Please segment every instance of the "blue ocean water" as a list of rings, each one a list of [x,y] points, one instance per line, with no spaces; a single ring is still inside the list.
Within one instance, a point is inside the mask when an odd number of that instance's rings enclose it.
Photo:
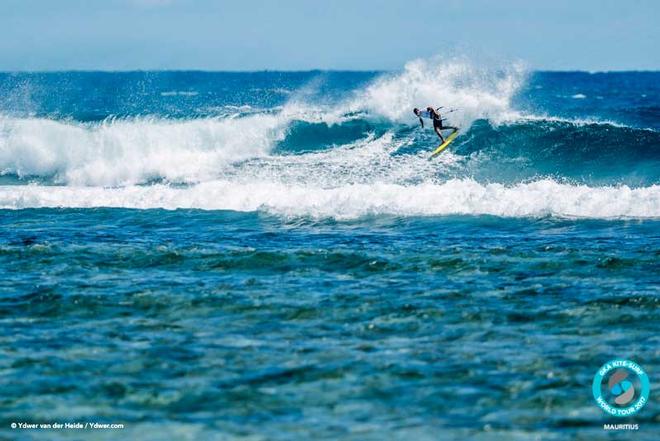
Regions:
[[[0,362],[0,439],[294,439],[628,439],[629,433],[603,431],[603,423],[619,423],[599,410],[591,395],[592,378],[602,363],[615,358],[633,359],[651,374],[651,402],[633,418],[636,439],[657,439],[660,417],[657,395],[660,243],[660,73],[527,72],[517,67],[487,68],[464,61],[414,61],[399,72],[208,73],[204,72],[0,73],[0,319],[3,329]],[[427,155],[439,142],[430,128],[421,129],[410,109],[428,105],[442,106],[449,124],[461,126],[461,136],[435,161]],[[89,421],[125,424],[121,432],[11,431],[11,422]]]

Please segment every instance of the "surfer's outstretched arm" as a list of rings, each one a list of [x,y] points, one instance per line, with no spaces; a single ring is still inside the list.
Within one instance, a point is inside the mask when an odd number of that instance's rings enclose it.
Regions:
[[[420,116],[419,120],[422,128],[424,128],[424,123],[422,118]]]

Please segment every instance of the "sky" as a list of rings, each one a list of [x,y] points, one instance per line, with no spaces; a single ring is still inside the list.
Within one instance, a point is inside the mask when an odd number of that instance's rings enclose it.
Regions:
[[[360,0],[0,0],[0,71],[40,70],[150,70],[173,69],[226,70],[298,70],[321,69],[356,70],[397,70],[411,59],[437,57],[474,57],[503,62],[521,61],[531,68],[547,70],[660,70],[660,0]]]

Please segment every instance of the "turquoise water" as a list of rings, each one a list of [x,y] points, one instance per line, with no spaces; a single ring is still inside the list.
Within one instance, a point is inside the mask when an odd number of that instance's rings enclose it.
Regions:
[[[408,66],[402,73],[266,73],[2,74],[0,80],[3,111],[0,121],[0,315],[3,328],[0,362],[0,439],[493,439],[656,439],[660,411],[657,400],[660,225],[659,74],[615,74],[490,72],[463,65],[456,77],[437,73],[451,68],[424,64]],[[633,418],[613,421],[595,405],[590,384],[600,365],[613,358],[630,358],[644,367],[651,377],[651,402]],[[415,103],[440,87],[439,103],[461,109],[447,115],[464,130],[452,149],[435,161],[426,160],[435,135],[415,128],[416,119],[392,105]],[[93,421],[125,424],[122,431],[11,431],[11,422]],[[636,433],[605,433],[603,423],[639,423]]]

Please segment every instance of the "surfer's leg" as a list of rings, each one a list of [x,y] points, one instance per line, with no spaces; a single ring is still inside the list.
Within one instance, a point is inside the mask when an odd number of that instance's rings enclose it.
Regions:
[[[438,123],[434,120],[434,122],[433,126],[434,130],[440,139],[443,143],[445,142],[444,138],[442,135],[441,130],[443,129],[442,125]]]
[[[444,144],[445,141],[443,136],[442,136],[440,128],[436,126],[434,126],[434,130],[440,139]]]

